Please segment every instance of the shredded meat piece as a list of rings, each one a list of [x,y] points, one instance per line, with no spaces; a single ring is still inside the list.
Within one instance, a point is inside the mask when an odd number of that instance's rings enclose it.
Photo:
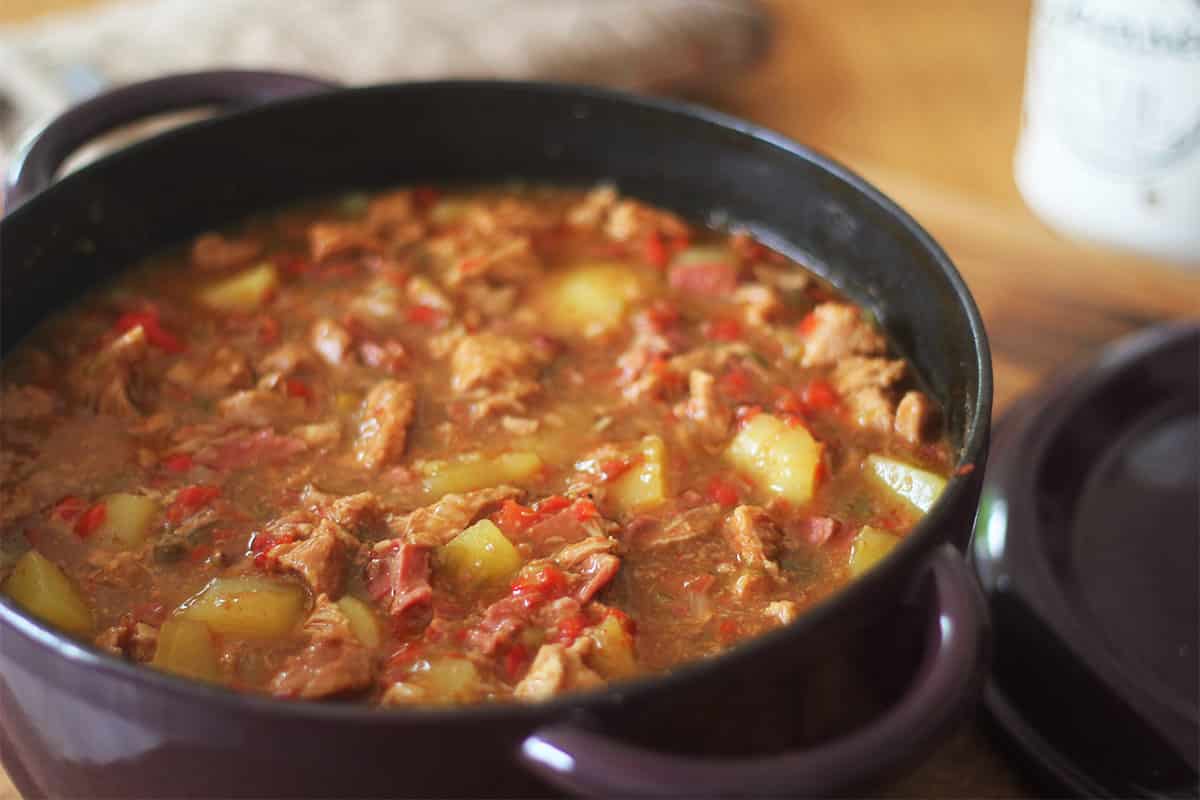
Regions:
[[[798,525],[800,536],[810,544],[818,546],[825,544],[837,531],[839,524],[836,519],[826,516],[810,517],[801,521]]]
[[[810,285],[812,281],[809,275],[794,266],[770,266],[763,264],[757,264],[753,270],[756,279],[763,284],[785,292],[798,292]]]
[[[340,366],[352,347],[352,336],[342,325],[329,319],[320,319],[312,327],[310,333],[310,344],[326,363],[332,366]]]
[[[874,386],[870,386],[854,391],[846,400],[850,415],[859,427],[885,432],[892,431],[895,408],[895,402],[890,391]]]
[[[542,358],[536,349],[518,340],[488,333],[461,337],[451,354],[452,387],[456,393],[474,401],[471,413],[472,419],[480,419],[494,412],[523,413],[526,409],[523,401],[541,389],[537,378]]]
[[[395,539],[378,542],[374,548],[375,556],[368,562],[367,569],[368,592],[385,613],[395,618],[403,616],[409,609],[426,606],[432,601],[433,593],[429,580],[431,572],[430,559],[432,547]]]
[[[507,597],[493,603],[487,608],[479,622],[467,632],[467,644],[476,651],[484,655],[491,655],[529,624],[529,610],[520,598]]]
[[[816,306],[806,320],[805,347],[801,362],[803,367],[826,366],[833,365],[850,355],[883,355],[886,351],[886,341],[873,326],[862,318],[858,309],[852,305],[834,302],[827,302]]]
[[[606,553],[595,553],[585,558],[578,564],[573,572],[584,579],[576,590],[575,595],[580,604],[585,604],[592,600],[594,596],[609,584],[615,577],[622,563],[618,556]]]
[[[734,509],[722,526],[721,532],[736,554],[740,563],[751,568],[760,569],[773,576],[779,575],[779,566],[774,560],[778,551],[781,533],[768,513],[762,507],[742,505]]]
[[[368,490],[357,494],[340,497],[332,501],[323,511],[324,515],[357,537],[377,538],[382,534],[388,533],[387,512],[377,495]]]
[[[510,486],[499,486],[461,494],[453,493],[445,495],[434,504],[417,509],[391,522],[391,527],[397,537],[412,542],[434,547],[444,544],[489,510],[506,500],[520,498],[524,491]]]
[[[716,393],[714,376],[707,372],[696,369],[689,372],[689,398],[675,407],[675,414],[678,418],[689,420],[705,446],[720,447],[729,439],[733,423],[733,412],[720,401]]]
[[[146,623],[135,621],[131,615],[125,614],[117,624],[106,629],[95,638],[96,646],[117,655],[141,663],[149,662],[153,657],[157,646],[158,629]]]
[[[617,204],[618,194],[616,188],[610,185],[601,185],[589,191],[582,200],[570,208],[566,214],[566,220],[571,226],[585,228],[596,228],[603,224],[612,208]]]
[[[758,327],[767,327],[775,317],[779,315],[784,307],[777,290],[770,286],[759,283],[753,283],[738,287],[732,294],[733,300],[741,305],[744,318],[748,325]]]
[[[183,359],[175,363],[166,373],[167,380],[193,393],[203,397],[214,397],[225,393],[232,389],[243,389],[253,384],[253,375],[248,358],[240,350],[222,345],[202,360]]]
[[[312,613],[302,628],[308,636],[308,644],[305,649],[289,658],[270,683],[270,691],[277,696],[313,699],[359,691],[370,686],[373,681],[373,666],[370,654],[354,634],[347,618],[340,608],[325,595],[319,595]]]
[[[679,217],[673,213],[653,208],[633,200],[619,200],[608,213],[604,226],[605,232],[610,238],[619,241],[629,241],[654,234],[672,238],[689,236],[690,232],[688,225]]]
[[[53,393],[33,385],[21,385],[4,388],[0,395],[0,420],[11,422],[15,421],[36,419],[48,416],[56,409],[58,402],[57,398]]]
[[[259,371],[266,373],[275,373],[286,377],[313,366],[314,358],[312,351],[304,343],[293,341],[282,345],[264,357],[259,363]]]
[[[236,392],[218,402],[217,408],[223,419],[231,423],[256,427],[268,426],[285,419],[289,414],[289,398],[277,392],[256,388]]]
[[[862,389],[873,387],[884,389],[892,387],[904,378],[906,371],[905,361],[896,359],[872,358],[849,356],[840,360],[833,370],[833,384],[840,395],[848,396]]]
[[[734,292],[738,278],[738,270],[736,265],[727,261],[677,263],[671,266],[668,273],[668,283],[672,289],[690,292],[714,298],[725,298]]]
[[[646,530],[633,533],[636,546],[648,549],[655,548],[708,535],[713,531],[722,514],[721,506],[714,504],[708,504],[686,510],[674,516],[664,525],[656,521],[653,526],[646,525]]]
[[[488,281],[499,285],[527,283],[543,274],[541,266],[528,236],[501,235],[482,237],[469,243],[451,263],[444,275],[445,284],[452,289],[457,289],[472,281]]]
[[[896,410],[894,425],[895,432],[910,443],[916,445],[931,441],[935,435],[935,424],[937,420],[937,411],[929,399],[920,391],[907,391],[901,399]]]
[[[135,367],[147,357],[148,343],[144,328],[140,325],[130,329],[107,345],[95,358],[72,376],[72,383],[84,402],[99,413],[128,418],[140,418],[141,413],[132,398],[132,386],[136,376]]]
[[[514,688],[514,696],[524,701],[538,701],[548,699],[562,692],[595,688],[605,685],[604,679],[584,663],[584,657],[590,654],[593,644],[589,637],[580,637],[568,647],[558,644],[545,644],[541,646],[527,674]]]
[[[315,593],[328,595],[335,598],[341,593],[347,564],[359,546],[358,541],[334,522],[323,519],[309,537],[299,541],[276,545],[268,551],[269,563],[277,564],[280,568],[299,574]]]
[[[416,217],[417,211],[412,190],[397,190],[375,196],[369,203],[365,216],[365,225],[373,232],[387,235],[394,245],[399,240],[405,243],[420,237],[424,228]]]
[[[322,261],[337,256],[345,256],[363,253],[377,253],[381,251],[382,245],[369,229],[360,224],[349,222],[344,223],[325,222],[313,224],[309,229],[308,234],[310,255],[314,261]]]
[[[580,564],[593,555],[601,553],[610,553],[617,548],[617,542],[609,537],[605,536],[592,536],[562,547],[554,556],[554,561],[564,569],[570,569]]]
[[[403,454],[407,437],[407,429],[413,418],[415,406],[414,390],[410,384],[392,380],[385,380],[375,385],[364,398],[362,418],[354,448],[358,463],[368,469],[374,469],[397,458]]]
[[[201,270],[208,271],[226,270],[246,264],[260,255],[263,250],[263,243],[252,238],[238,239],[231,239],[216,233],[208,233],[199,236],[194,240],[190,255],[192,264]]]
[[[798,609],[796,603],[792,601],[783,600],[769,602],[764,609],[764,613],[769,617],[773,617],[782,625],[791,624],[798,616]]]
[[[432,308],[448,313],[453,312],[455,306],[443,290],[429,278],[421,275],[415,275],[407,283],[405,289],[408,298],[412,303]]]

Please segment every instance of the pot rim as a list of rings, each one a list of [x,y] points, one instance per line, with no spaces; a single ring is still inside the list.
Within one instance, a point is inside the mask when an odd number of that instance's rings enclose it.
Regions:
[[[617,104],[740,135],[806,161],[845,183],[859,196],[896,221],[938,267],[948,282],[970,326],[977,376],[974,402],[967,411],[957,467],[937,503],[879,568],[841,588],[803,612],[794,622],[744,641],[716,655],[684,663],[670,672],[644,676],[597,689],[567,694],[534,704],[511,702],[450,707],[408,707],[380,708],[355,704],[289,700],[208,685],[129,662],[61,634],[0,595],[0,632],[6,626],[64,658],[127,683],[194,702],[218,705],[231,711],[282,718],[387,725],[399,720],[471,724],[501,717],[531,720],[604,706],[647,692],[664,691],[731,664],[748,659],[824,625],[846,607],[861,606],[875,589],[903,570],[910,570],[940,542],[934,532],[948,525],[951,509],[968,500],[972,484],[980,480],[988,441],[993,391],[990,351],[982,317],[960,273],[942,248],[907,212],[858,174],[827,156],[774,131],[720,111],[679,99],[642,96],[620,91],[564,82],[458,79],[385,83],[281,99],[188,123],[110,153],[63,178],[0,219],[0,232],[9,220],[32,212],[45,196],[68,191],[97,165],[136,159],[141,149],[153,141],[197,134],[231,120],[337,96],[353,96],[385,92],[502,92]]]

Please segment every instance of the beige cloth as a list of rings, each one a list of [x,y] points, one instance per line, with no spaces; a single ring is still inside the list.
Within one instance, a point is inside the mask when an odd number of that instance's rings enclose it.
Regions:
[[[269,68],[307,72],[351,84],[446,77],[542,78],[595,83],[631,89],[701,87],[748,64],[762,48],[766,20],[754,0],[126,0],[23,25],[0,27],[0,164],[27,129],[104,87],[171,72],[220,67]]]

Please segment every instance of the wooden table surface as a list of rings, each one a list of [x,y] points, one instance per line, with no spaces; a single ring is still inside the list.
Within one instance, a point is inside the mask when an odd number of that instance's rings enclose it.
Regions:
[[[1200,317],[1200,271],[1188,272],[1152,261],[1063,240],[1042,226],[1024,206],[1012,181],[1011,162],[1018,126],[1028,12],[1026,0],[907,0],[903,3],[875,0],[765,0],[776,22],[771,48],[761,65],[702,99],[723,109],[773,128],[842,160],[899,202],[941,242],[964,275],[984,315],[994,355],[997,413],[1062,365],[1097,351],[1106,343],[1140,327],[1169,318]],[[887,796],[962,797],[1026,795],[1030,789],[984,734],[978,722],[969,722],[912,774],[879,790]],[[5,0],[0,5],[0,23],[25,19],[50,9],[79,5],[89,0]],[[0,772],[0,800],[14,800],[17,794]]]

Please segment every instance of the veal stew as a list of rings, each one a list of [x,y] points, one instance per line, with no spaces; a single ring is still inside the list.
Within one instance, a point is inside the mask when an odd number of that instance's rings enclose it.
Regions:
[[[677,666],[782,625],[874,564],[911,529],[942,489],[953,458],[937,408],[869,317],[803,268],[742,234],[710,230],[600,187],[591,190],[508,186],[438,191],[428,187],[346,196],[258,217],[141,264],[44,323],[4,361],[0,479],[0,580],[9,599],[68,634],[136,663],[243,691],[389,705],[535,701]]]

